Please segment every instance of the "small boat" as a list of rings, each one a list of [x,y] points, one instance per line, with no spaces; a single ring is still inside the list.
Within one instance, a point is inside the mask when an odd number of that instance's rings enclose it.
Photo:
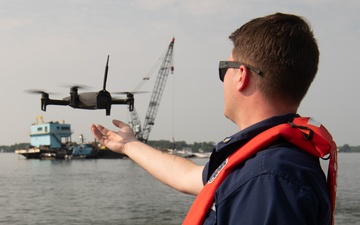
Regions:
[[[86,144],[82,143],[84,144],[75,145],[70,147],[70,150],[71,154],[69,155],[67,155],[69,159],[74,159],[79,158],[77,159],[93,158],[97,158],[98,156],[98,148],[94,147],[94,145],[90,144]]]

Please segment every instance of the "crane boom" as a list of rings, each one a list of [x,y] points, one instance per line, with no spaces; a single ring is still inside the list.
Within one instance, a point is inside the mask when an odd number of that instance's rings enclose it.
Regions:
[[[157,112],[158,111],[161,99],[169,73],[173,71],[172,62],[174,42],[176,40],[173,38],[169,46],[161,65],[158,73],[153,91],[151,96],[144,123],[144,124],[141,130],[141,123],[138,115],[135,109],[130,113],[132,122],[130,122],[136,134],[136,137],[141,141],[146,143],[148,139],[149,135],[154,124]]]
[[[130,113],[131,119],[130,124],[134,131],[136,135],[137,139],[141,139],[142,132],[141,131],[141,122],[136,110],[135,106],[133,109],[133,111],[130,111]]]

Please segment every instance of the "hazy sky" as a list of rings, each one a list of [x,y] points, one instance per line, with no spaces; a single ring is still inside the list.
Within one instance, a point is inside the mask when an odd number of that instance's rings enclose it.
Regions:
[[[360,76],[357,68],[360,50],[360,2],[356,0],[337,1],[333,0],[306,1],[232,0],[135,0],[131,1],[119,0],[55,0],[51,1],[39,0],[0,0],[0,32],[1,116],[0,145],[7,145],[29,141],[30,126],[38,115],[43,115],[45,121],[64,121],[72,125],[73,141],[78,141],[79,134],[83,134],[88,142],[93,139],[89,128],[91,123],[99,123],[112,128],[111,119],[116,118],[126,121],[130,119],[126,106],[113,106],[111,116],[105,116],[104,110],[82,110],[61,106],[48,106],[46,113],[40,110],[40,95],[30,95],[23,91],[27,89],[40,89],[55,93],[51,98],[62,98],[68,95],[69,90],[64,85],[84,84],[92,87],[92,91],[99,91],[102,87],[106,56],[110,55],[108,82],[107,88],[109,92],[133,91],[158,60],[167,48],[173,36],[175,37],[174,56],[175,73],[169,77],[153,129],[150,135],[149,140],[168,139],[183,140],[190,142],[212,141],[217,142],[237,131],[237,126],[223,117],[223,95],[222,84],[218,78],[218,61],[228,59],[232,46],[228,38],[230,33],[253,18],[277,12],[292,13],[304,16],[310,23],[317,39],[321,54],[318,74],[300,108],[299,113],[304,116],[313,116],[330,130],[338,144],[360,145],[359,126],[359,84]],[[135,106],[143,123],[151,93],[135,96]],[[149,81],[142,87],[141,91],[152,91],[157,73],[156,69]]]

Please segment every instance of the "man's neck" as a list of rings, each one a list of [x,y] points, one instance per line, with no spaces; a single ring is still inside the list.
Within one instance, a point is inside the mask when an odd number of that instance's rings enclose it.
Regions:
[[[252,104],[247,104],[247,106],[243,108],[241,115],[237,116],[237,121],[234,121],[237,125],[240,130],[244,129],[254,124],[274,116],[278,116],[286,114],[295,113],[297,112],[297,107],[292,107],[287,104],[280,104],[275,101],[272,102],[259,100],[260,101],[252,101]]]

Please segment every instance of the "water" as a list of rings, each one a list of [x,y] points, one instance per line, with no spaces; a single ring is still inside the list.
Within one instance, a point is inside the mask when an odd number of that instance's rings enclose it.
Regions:
[[[360,163],[360,153],[339,153],[338,156],[339,165],[338,178],[337,201],[335,218],[336,224],[343,225],[360,225]]]
[[[0,224],[51,224],[55,225],[70,224],[180,224],[194,198],[180,193],[160,183],[149,175],[130,160],[123,160],[119,159],[111,160],[100,159],[96,160],[61,160],[57,161],[45,160],[28,160],[15,154],[0,154],[0,178],[1,182],[0,199]]]
[[[66,224],[158,224],[181,224],[194,198],[177,192],[157,181],[130,160],[117,159],[113,160],[100,159],[94,160],[65,160],[61,161],[39,160],[27,160],[21,156],[9,153],[2,153],[0,157],[0,179],[1,183],[0,196],[0,224],[34,224],[38,225],[43,224],[61,225]],[[340,167],[338,183],[338,195],[336,215],[336,224],[347,225],[360,224],[360,175],[358,162],[360,154],[356,153],[339,154],[339,161]],[[194,159],[197,163],[204,164],[207,159]]]

